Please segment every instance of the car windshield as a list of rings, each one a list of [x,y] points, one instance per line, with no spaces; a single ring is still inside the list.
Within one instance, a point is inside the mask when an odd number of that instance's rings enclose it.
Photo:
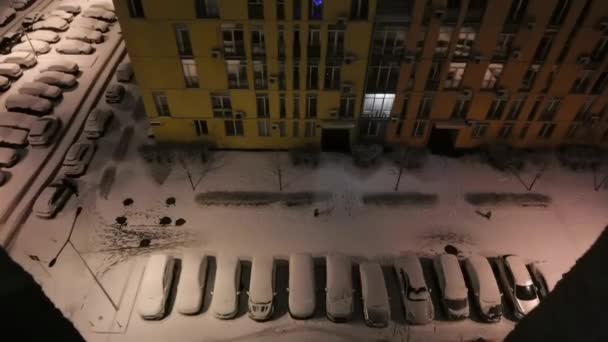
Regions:
[[[447,307],[453,310],[460,310],[466,307],[467,305],[467,299],[447,299],[446,297],[445,302],[447,306]]]
[[[533,285],[528,285],[524,286],[520,285],[516,285],[515,288],[515,293],[517,298],[521,300],[533,300],[537,298],[537,295]]]
[[[411,287],[408,287],[407,292],[407,298],[411,301],[425,301],[428,297],[427,293],[427,289],[424,287],[415,288]]]

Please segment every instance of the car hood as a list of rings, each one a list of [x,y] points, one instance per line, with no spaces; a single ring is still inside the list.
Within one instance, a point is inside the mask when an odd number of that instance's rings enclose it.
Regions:
[[[406,304],[407,320],[413,323],[422,324],[428,323],[433,320],[434,316],[432,303],[429,299],[424,301],[407,301]]]
[[[214,297],[212,300],[212,304],[213,312],[219,315],[223,316],[227,316],[233,313],[237,308],[237,299],[236,294],[233,296],[223,296],[223,298]]]
[[[525,301],[517,299],[519,306],[524,314],[527,314],[535,308],[539,303],[539,301],[537,297],[536,299],[527,301]]]
[[[351,314],[353,309],[353,299],[351,293],[328,293],[326,304],[328,313],[334,316],[347,316]]]
[[[145,296],[140,298],[138,306],[138,310],[140,315],[146,317],[157,317],[162,316],[163,312],[164,305],[162,298],[154,296]]]

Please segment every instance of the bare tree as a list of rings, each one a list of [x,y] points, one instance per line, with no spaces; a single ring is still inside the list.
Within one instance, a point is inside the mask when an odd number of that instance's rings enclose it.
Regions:
[[[529,191],[531,191],[535,184],[538,179],[542,176],[548,165],[548,162],[544,161],[541,166],[534,176],[530,184],[527,184],[525,180],[523,178],[518,170],[512,167],[509,167],[509,169],[516,177],[521,184]]]
[[[198,187],[205,176],[210,172],[218,169],[223,166],[218,157],[217,153],[210,153],[206,146],[196,145],[198,146],[189,146],[181,150],[177,157],[179,163],[186,173],[193,192]]]
[[[283,191],[283,177],[284,173],[283,164],[281,158],[281,153],[277,152],[274,152],[271,157],[271,161],[270,159],[272,169],[272,173],[277,176],[278,183],[279,187],[279,191]]]

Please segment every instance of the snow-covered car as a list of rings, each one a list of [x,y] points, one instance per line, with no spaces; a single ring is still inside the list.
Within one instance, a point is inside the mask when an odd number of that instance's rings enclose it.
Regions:
[[[44,13],[43,18],[45,19],[53,17],[58,17],[69,22],[73,21],[74,16],[72,13],[62,10],[55,9],[48,12]]]
[[[113,22],[116,20],[116,16],[114,12],[110,11],[100,8],[89,8],[82,12],[82,17],[87,18],[91,18],[101,20],[108,22]]]
[[[31,26],[32,30],[36,30],[45,29],[55,31],[65,31],[70,27],[67,21],[62,19],[58,17],[50,17],[37,22],[36,22]]]
[[[5,91],[10,88],[11,82],[8,78],[4,76],[0,76],[0,91]]]
[[[0,57],[0,63],[14,63],[18,64],[22,67],[29,68],[34,66],[38,63],[34,55],[30,49],[30,52],[20,51],[11,53],[7,55]]]
[[[119,65],[116,72],[117,81],[120,82],[129,82],[132,78],[134,73],[131,64],[128,62],[124,62]]]
[[[161,319],[165,314],[165,308],[174,275],[175,260],[170,256],[162,254],[154,254],[149,257],[140,285],[138,297],[138,312],[143,319]]]
[[[0,75],[14,79],[19,78],[23,73],[21,68],[18,64],[14,63],[0,63]]]
[[[420,261],[416,255],[405,255],[398,258],[395,264],[395,269],[399,283],[401,295],[406,315],[406,319],[409,324],[421,325],[430,323],[434,318],[434,309],[430,292],[425,280],[423,270]]]
[[[353,311],[353,298],[352,267],[350,257],[340,254],[329,254],[326,259],[326,315],[329,320],[333,322],[346,322],[352,317]]]
[[[33,124],[37,117],[23,113],[17,112],[0,112],[0,127],[6,127],[20,129],[25,130],[29,130]]]
[[[489,262],[485,257],[478,255],[471,255],[465,262],[465,272],[469,280],[470,290],[473,295],[474,300],[477,307],[483,320],[487,322],[499,322],[503,314],[502,297],[497,282]]]
[[[115,9],[113,4],[112,1],[97,0],[99,1],[97,1],[92,2],[89,6],[89,8],[99,8],[103,9],[107,11],[115,12]]]
[[[31,146],[43,146],[48,145],[58,130],[59,126],[59,122],[57,118],[53,116],[44,116],[46,117],[41,117],[33,123],[28,136],[28,141]]]
[[[24,52],[31,52],[33,46],[34,51],[38,54],[47,54],[50,50],[50,46],[47,42],[39,40],[30,39],[30,41],[23,42],[15,45],[11,50],[13,52],[23,51]]]
[[[363,306],[364,320],[368,326],[381,328],[387,326],[390,320],[390,310],[388,294],[383,273],[380,265],[376,262],[366,262],[359,264],[361,283],[361,289]]]
[[[0,167],[9,168],[16,164],[16,163],[18,159],[18,155],[17,150],[9,147],[0,147]]]
[[[28,133],[26,130],[16,129],[5,127],[0,127],[0,144],[14,146],[23,146],[27,145],[27,137]]]
[[[77,191],[77,185],[73,180],[66,178],[59,178],[46,187],[39,195],[33,207],[33,211],[36,216],[43,218],[53,218],[63,207],[74,193]]]
[[[8,24],[11,20],[12,21],[16,14],[16,10],[10,7],[5,7],[0,9],[0,26],[4,26]]]
[[[62,90],[58,87],[41,82],[35,81],[33,82],[27,82],[22,84],[18,91],[20,94],[24,94],[41,97],[51,100],[56,100],[62,96]]]
[[[63,166],[65,175],[71,177],[78,177],[84,174],[94,155],[95,150],[96,146],[94,142],[90,141],[86,141],[84,142],[78,142],[72,145],[66,154],[62,166]]]
[[[315,298],[314,263],[311,255],[307,253],[298,253],[296,254],[291,254],[289,260],[289,269],[288,306],[290,315],[294,318],[299,319],[305,319],[313,316],[315,309]]]
[[[67,40],[59,44],[54,48],[58,53],[65,54],[91,54],[94,52],[94,48],[89,44],[81,41],[71,40]]]
[[[212,294],[212,300],[211,309],[215,317],[219,319],[232,319],[238,312],[239,305],[238,302],[240,278],[241,268],[239,260],[236,256],[221,254],[217,257],[217,267],[214,288]]]
[[[73,75],[57,71],[44,71],[35,77],[35,81],[57,86],[64,88],[70,88],[75,86],[77,82],[76,78]]]
[[[3,186],[9,180],[10,176],[10,174],[8,172],[0,170],[0,186]]]
[[[462,271],[457,257],[453,255],[444,253],[435,257],[433,261],[439,287],[441,299],[448,318],[453,320],[464,319],[469,316],[468,296],[468,292]]]
[[[539,298],[531,276],[522,258],[515,255],[509,255],[504,257],[505,269],[507,283],[506,286],[509,298],[513,307],[515,316],[519,319],[523,318],[527,314],[539,304]]]
[[[73,3],[60,3],[53,9],[58,10],[65,11],[75,15],[81,12],[81,6]]]
[[[87,138],[94,139],[100,138],[104,134],[107,127],[109,123],[113,117],[113,113],[111,109],[96,108],[88,115],[87,119],[83,133]]]
[[[6,99],[5,105],[8,111],[17,111],[35,114],[40,115],[46,114],[52,110],[53,106],[52,102],[46,99],[40,97],[24,94],[10,94]]]
[[[47,30],[36,30],[38,31],[33,31],[28,33],[26,38],[24,35],[21,39],[22,42],[27,42],[27,39],[43,41],[48,43],[50,44],[58,42],[60,39],[60,35],[55,32]]]
[[[105,95],[105,99],[107,103],[120,103],[125,93],[125,87],[119,84],[112,84],[106,91]]]
[[[103,35],[98,31],[86,28],[80,27],[72,28],[66,32],[65,37],[66,39],[82,41],[88,43],[99,43],[103,42]]]
[[[54,60],[49,64],[41,68],[41,72],[49,71],[53,71],[72,74],[76,74],[79,72],[79,68],[78,64],[72,61],[65,59],[61,59],[57,60]]]
[[[44,16],[43,13],[39,12],[32,12],[25,15],[22,20],[22,25],[24,26],[28,26],[32,25],[36,22],[43,20]]]
[[[91,29],[99,31],[103,33],[107,32],[109,29],[109,23],[95,19],[91,18],[83,18],[81,17],[76,19],[72,22],[72,26],[75,27],[82,27]]]
[[[270,256],[256,256],[253,258],[250,281],[250,286],[248,292],[249,301],[248,302],[248,314],[250,318],[256,321],[265,321],[271,318],[274,308],[275,284],[275,268],[274,259]]]
[[[16,10],[22,10],[29,6],[29,5],[35,1],[36,0],[10,0],[10,6]]]
[[[10,31],[6,33],[0,38],[0,53],[4,54],[8,54],[13,45],[19,43],[23,36],[23,33],[20,31]]]
[[[206,284],[207,258],[200,254],[193,252],[188,252],[183,255],[181,265],[180,279],[179,279],[176,297],[176,307],[178,312],[185,315],[193,315],[200,311],[203,299],[203,292]]]

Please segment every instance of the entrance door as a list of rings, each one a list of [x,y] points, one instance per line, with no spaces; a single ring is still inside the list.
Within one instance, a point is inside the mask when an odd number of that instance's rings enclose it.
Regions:
[[[350,129],[322,129],[322,147],[323,151],[333,152],[337,152],[350,153]]]
[[[452,129],[438,128],[434,125],[431,134],[429,138],[428,145],[429,149],[433,154],[449,156],[454,156],[452,157],[460,156],[462,153],[456,149],[455,150],[454,144],[458,134],[458,129]]]

